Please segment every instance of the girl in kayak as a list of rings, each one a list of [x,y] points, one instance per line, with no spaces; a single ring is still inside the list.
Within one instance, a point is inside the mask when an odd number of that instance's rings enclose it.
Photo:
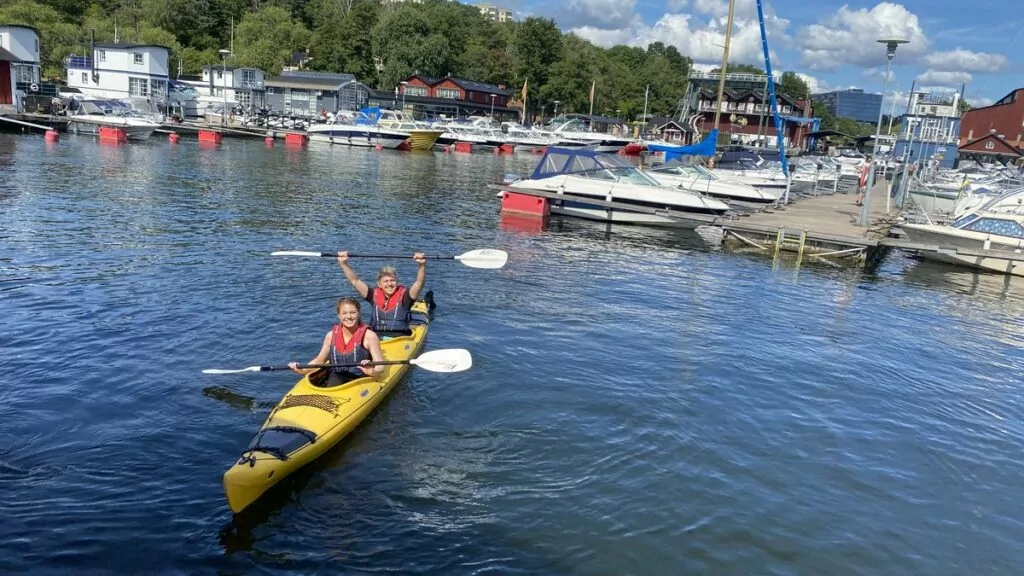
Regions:
[[[373,288],[368,287],[348,264],[348,251],[340,251],[338,255],[338,262],[347,279],[359,294],[372,305],[371,318],[369,324],[371,329],[379,333],[385,339],[412,334],[409,326],[411,318],[411,309],[414,302],[419,298],[426,280],[426,257],[424,253],[418,252],[412,256],[418,266],[417,275],[411,286],[407,289],[398,282],[396,269],[392,266],[385,266],[380,269],[377,276],[377,286]]]
[[[357,299],[346,297],[338,300],[336,306],[340,323],[335,325],[325,336],[319,354],[308,364],[325,364],[328,360],[332,364],[366,364],[371,361],[380,362],[384,360],[379,337],[362,322],[360,303]],[[384,371],[384,365],[370,366],[359,365],[350,367],[338,367],[332,368],[325,386],[330,387],[339,385],[354,379],[366,376],[372,377]],[[298,374],[308,374],[316,369],[299,369],[297,362],[290,362],[289,367]]]

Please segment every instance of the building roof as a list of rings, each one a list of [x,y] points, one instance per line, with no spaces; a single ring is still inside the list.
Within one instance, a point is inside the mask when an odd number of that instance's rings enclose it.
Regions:
[[[18,28],[27,29],[33,31],[37,36],[41,36],[40,31],[36,28],[31,26],[20,24],[0,24],[0,29],[5,28]]]
[[[22,62],[22,60],[9,51],[1,47],[0,48],[0,61],[17,62]]]
[[[258,68],[245,66],[223,66],[215,64],[208,64],[203,66],[203,70],[208,70],[210,69],[232,71],[249,69],[252,70],[259,70]]]
[[[327,78],[288,76],[283,75],[267,78],[264,84],[269,87],[295,88],[300,89],[333,90],[337,90],[343,85],[352,82],[358,83],[353,76],[350,80],[346,80]]]
[[[1011,144],[997,134],[992,132],[965,144],[959,147],[960,152],[998,156],[1008,156],[1017,158],[1024,156],[1024,152]]]
[[[93,47],[103,49],[117,49],[128,50],[142,48],[159,48],[170,52],[170,48],[166,46],[154,44],[119,43],[95,43]]]

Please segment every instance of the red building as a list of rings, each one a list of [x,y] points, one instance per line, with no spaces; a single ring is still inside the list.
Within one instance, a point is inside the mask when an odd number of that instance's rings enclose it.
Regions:
[[[776,137],[776,131],[770,103],[763,100],[761,91],[728,89],[724,90],[719,123],[720,135],[730,135],[730,140],[745,144],[754,143],[759,133],[769,146],[774,146]],[[780,118],[805,119],[809,122],[789,121],[784,122],[784,136],[787,140],[787,146],[800,147],[804,144],[806,134],[812,130],[810,121],[814,113],[808,100],[797,100],[780,94],[776,97]],[[716,105],[717,91],[704,88],[700,88],[695,99],[697,117],[693,122],[701,133],[707,133],[713,127]],[[698,134],[693,140],[701,140]]]
[[[502,85],[496,85],[454,77],[450,75],[443,78],[433,78],[417,74],[405,79],[399,86],[399,93],[412,96],[459,100],[488,106],[492,105],[492,96],[494,108],[504,108],[509,101],[512,91],[508,90]]]
[[[995,103],[989,106],[974,108],[965,113],[961,121],[959,144],[965,144],[981,139],[994,131],[1002,139],[1020,149],[1024,135],[1024,88],[1020,88],[1011,92]]]

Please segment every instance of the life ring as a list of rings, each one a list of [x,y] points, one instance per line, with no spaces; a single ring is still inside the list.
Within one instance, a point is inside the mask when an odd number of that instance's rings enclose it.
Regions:
[[[859,180],[859,187],[863,188],[867,186],[870,166],[866,164],[861,167],[860,171]]]
[[[29,90],[32,92],[36,92],[39,90],[39,86],[35,83],[34,82],[29,85]]]

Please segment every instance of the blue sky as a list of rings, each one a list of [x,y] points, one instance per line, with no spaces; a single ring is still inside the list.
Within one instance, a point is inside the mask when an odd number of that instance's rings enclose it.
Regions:
[[[874,40],[895,36],[911,41],[898,49],[886,98],[905,103],[912,81],[919,87],[952,91],[967,83],[966,100],[975,105],[987,105],[1024,83],[1024,9],[1020,1],[992,0],[975,3],[949,0],[907,0],[900,2],[851,1],[844,3],[807,0],[765,0],[764,5],[774,70],[793,70],[804,75],[814,90],[855,87],[881,93],[886,60],[884,47]],[[493,3],[515,11],[520,18],[535,15],[553,18],[563,31],[572,31],[600,45],[626,44],[642,46],[657,40],[673,45],[705,67],[716,67],[721,59],[728,0],[563,0],[557,3],[534,0],[489,0]],[[763,65],[755,0],[737,0],[730,61]]]

